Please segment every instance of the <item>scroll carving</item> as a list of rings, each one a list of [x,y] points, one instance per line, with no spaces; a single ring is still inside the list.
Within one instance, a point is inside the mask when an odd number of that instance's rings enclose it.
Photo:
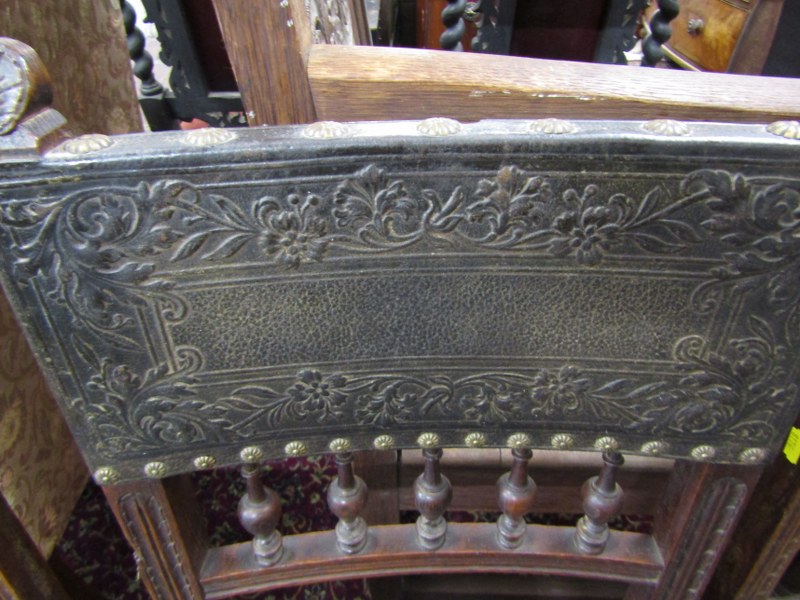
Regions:
[[[11,232],[6,248],[23,287],[35,281],[73,320],[73,345],[89,376],[73,404],[97,433],[104,453],[138,452],[170,444],[197,444],[247,439],[260,430],[296,425],[306,420],[379,429],[430,419],[479,426],[547,420],[571,423],[601,419],[638,434],[719,435],[758,444],[775,434],[774,422],[798,392],[791,380],[791,350],[797,343],[800,270],[800,181],[785,179],[750,178],[725,171],[701,170],[690,173],[678,184],[656,183],[639,198],[609,189],[610,184],[579,184],[504,165],[495,175],[456,185],[445,192],[393,177],[373,164],[329,187],[233,199],[178,181],[84,189],[54,201],[6,203],[0,210],[0,223]],[[205,360],[195,348],[177,347],[173,362],[154,363],[144,352],[139,311],[153,306],[164,322],[180,322],[191,309],[171,279],[171,268],[248,263],[290,272],[328,259],[380,253],[400,253],[406,248],[440,253],[524,253],[572,262],[576,269],[599,269],[617,256],[679,255],[704,242],[720,252],[692,296],[695,311],[710,313],[727,294],[762,294],[776,323],[752,315],[725,346],[711,349],[703,333],[674,340],[672,376],[616,376],[569,360],[558,366],[532,364],[524,371],[486,371],[459,377],[442,373],[421,376],[379,371],[366,374],[300,369],[294,381],[268,384],[256,381],[228,391],[213,401],[201,400],[196,384]],[[94,349],[98,339],[117,354],[104,356]]]

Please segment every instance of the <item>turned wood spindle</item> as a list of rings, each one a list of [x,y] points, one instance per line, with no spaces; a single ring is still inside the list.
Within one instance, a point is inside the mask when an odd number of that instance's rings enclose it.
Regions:
[[[327,498],[330,509],[339,519],[335,529],[337,545],[340,551],[346,554],[354,554],[360,552],[366,545],[368,528],[366,523],[360,514],[367,502],[368,492],[365,482],[359,477],[354,475],[352,463],[353,457],[351,452],[335,453],[335,459],[337,467],[337,476],[332,482],[328,490]]]
[[[526,448],[513,448],[512,453],[513,460],[510,472],[504,474],[498,479],[497,486],[499,507],[502,513],[497,522],[497,539],[500,546],[509,549],[517,548],[522,544],[527,527],[524,517],[532,509],[536,493],[536,485],[531,477],[527,474],[528,462],[532,455],[531,450]]]
[[[621,454],[615,451],[604,451],[603,456],[604,463],[599,475],[588,479],[582,487],[582,491],[584,515],[577,524],[575,536],[575,543],[581,552],[587,554],[599,554],[604,551],[609,537],[608,521],[618,515],[622,507],[623,492],[620,486],[615,482],[615,475],[618,468],[624,464],[624,460]]]
[[[415,481],[414,487],[415,493],[415,505],[421,514],[417,520],[416,525],[418,541],[423,548],[430,550],[434,550],[442,546],[445,540],[447,528],[447,523],[443,516],[452,498],[452,487],[448,479],[440,473],[441,448],[426,449],[422,450],[425,462],[424,471]]]
[[[283,552],[283,543],[281,534],[276,529],[282,515],[280,500],[276,493],[262,484],[260,476],[260,465],[256,463],[248,463],[242,466],[241,472],[246,481],[247,489],[238,506],[238,515],[242,526],[253,536],[253,546],[256,559],[259,564],[266,566],[273,565],[281,559]]]

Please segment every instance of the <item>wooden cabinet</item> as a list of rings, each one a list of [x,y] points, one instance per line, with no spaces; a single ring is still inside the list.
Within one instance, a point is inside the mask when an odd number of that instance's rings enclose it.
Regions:
[[[784,0],[681,0],[680,13],[671,23],[673,32],[670,41],[665,46],[665,51],[672,60],[687,69],[721,72],[748,73],[760,73],[766,60],[775,32]],[[653,1],[647,11],[648,20],[657,9],[657,3]]]

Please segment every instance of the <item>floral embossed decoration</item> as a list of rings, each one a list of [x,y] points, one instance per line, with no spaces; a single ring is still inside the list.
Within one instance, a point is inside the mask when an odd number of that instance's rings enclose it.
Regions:
[[[231,198],[174,180],[82,189],[55,200],[5,202],[0,211],[9,259],[21,288],[35,284],[72,325],[72,344],[87,376],[72,402],[98,434],[103,452],[135,452],[169,443],[184,445],[246,440],[270,428],[297,426],[311,418],[320,422],[381,429],[431,420],[480,427],[549,420],[559,432],[578,418],[589,424],[601,420],[638,434],[721,435],[764,446],[775,430],[775,419],[796,394],[788,362],[798,341],[800,288],[800,183],[794,180],[750,178],[724,171],[696,170],[677,182],[645,182],[622,193],[609,184],[532,174],[511,165],[452,184],[448,179],[425,188],[413,178],[398,178],[373,164],[343,179],[266,192],[253,186]],[[170,361],[153,361],[141,329],[140,313],[147,306],[166,323],[182,321],[192,309],[176,289],[173,274],[187,268],[249,263],[260,268],[299,270],[312,263],[376,253],[398,253],[413,246],[422,254],[514,252],[546,256],[571,268],[603,269],[607,261],[620,257],[689,253],[700,243],[714,247],[719,256],[698,280],[690,301],[697,314],[708,314],[729,294],[762,294],[770,320],[753,315],[720,347],[710,347],[705,336],[689,335],[673,342],[672,374],[617,376],[569,358],[561,364],[532,362],[524,369],[473,373],[331,372],[301,369],[292,381],[256,382],[220,393],[211,400],[201,398],[197,384],[204,358],[193,348],[175,348]]]

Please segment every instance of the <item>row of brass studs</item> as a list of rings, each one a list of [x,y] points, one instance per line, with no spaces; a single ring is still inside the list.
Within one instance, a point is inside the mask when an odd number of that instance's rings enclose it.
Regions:
[[[96,482],[101,485],[112,485],[121,479],[118,471],[111,467],[101,467],[95,471],[94,476]],[[748,448],[740,452],[738,459],[740,463],[753,464],[762,462],[767,457],[767,451],[762,448]],[[574,436],[561,432],[550,437],[551,448],[562,450],[572,449],[575,444]],[[265,457],[263,450],[256,446],[249,446],[240,451],[239,457],[243,463],[262,462]],[[144,465],[143,470],[146,476],[153,478],[161,478],[167,475],[168,469],[166,463],[159,461],[152,461]],[[640,452],[652,456],[658,456],[666,453],[669,447],[667,443],[662,441],[650,441],[641,445]],[[530,448],[532,444],[530,436],[523,433],[516,433],[508,437],[506,444],[507,448],[516,449]],[[698,460],[712,460],[716,455],[716,447],[709,445],[700,445],[690,451],[691,458]],[[424,449],[435,448],[441,446],[440,435],[427,431],[417,438],[417,445]],[[609,436],[602,436],[595,441],[594,448],[603,452],[616,451],[621,447],[617,439]],[[297,457],[307,455],[309,450],[306,444],[300,441],[291,441],[284,448],[285,454],[290,457]],[[466,435],[464,439],[465,445],[472,448],[479,448],[488,445],[486,434],[474,432]],[[193,459],[192,464],[198,470],[212,469],[217,463],[215,456],[203,455]],[[389,450],[395,448],[395,441],[392,436],[384,434],[375,438],[373,445],[378,450]],[[343,453],[351,450],[351,442],[346,438],[336,438],[329,443],[330,450],[335,453]]]
[[[236,138],[237,134],[227,129],[206,128],[183,133],[180,139],[182,144],[198,147],[215,146],[229,142]],[[101,151],[111,146],[114,142],[113,138],[102,134],[87,134],[67,141],[59,148],[65,152],[74,155],[82,155]],[[457,120],[435,117],[420,121],[416,128],[419,134],[436,137],[455,135],[461,132],[463,127]],[[692,132],[691,128],[684,122],[668,119],[657,119],[644,122],[641,126],[642,130],[652,134],[673,137],[689,136]],[[322,121],[306,126],[301,134],[305,137],[323,139],[350,137],[351,131],[346,125],[332,121]],[[559,135],[576,133],[580,130],[574,123],[562,119],[548,118],[531,121],[528,127],[529,132],[550,135]],[[800,121],[777,121],[766,126],[766,133],[792,140],[800,140]]]

